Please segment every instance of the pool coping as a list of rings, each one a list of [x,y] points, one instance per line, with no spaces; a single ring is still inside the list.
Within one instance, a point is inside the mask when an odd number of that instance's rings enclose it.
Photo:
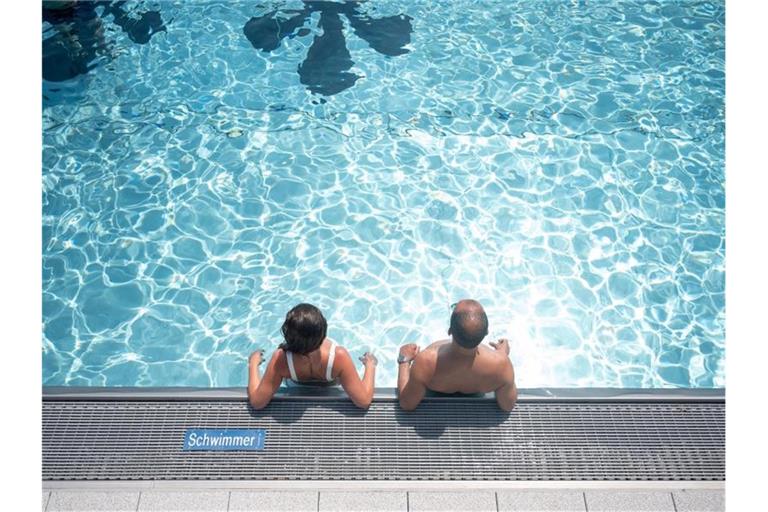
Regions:
[[[725,388],[520,388],[518,395],[518,402],[587,402],[706,401],[724,402],[726,397]],[[228,387],[210,388],[188,387],[92,387],[42,386],[42,400],[115,400],[119,401],[142,400],[182,401],[191,400],[215,400],[234,401],[247,400],[247,392],[245,387]],[[305,387],[281,388],[273,399],[289,401],[308,399],[319,400],[348,400],[347,395],[341,388]],[[470,395],[445,395],[434,393],[428,393],[424,400],[496,400],[493,393]],[[397,401],[397,389],[391,387],[375,388],[374,401]]]

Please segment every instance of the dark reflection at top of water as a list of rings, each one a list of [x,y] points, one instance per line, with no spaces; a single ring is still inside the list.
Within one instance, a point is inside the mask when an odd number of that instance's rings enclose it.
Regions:
[[[103,21],[110,15],[114,23],[120,27],[135,44],[147,44],[154,34],[167,30],[158,11],[147,11],[131,15],[123,9],[124,1],[108,2],[44,1],[42,7],[42,20],[52,25],[44,34],[42,57],[43,79],[52,82],[63,82],[85,74],[95,66],[94,61],[102,54],[111,59],[112,42],[107,40]],[[102,7],[101,15],[97,12],[97,7]]]
[[[298,67],[299,79],[311,92],[327,96],[333,95],[353,86],[360,76],[348,71],[355,65],[346,44],[341,16],[347,19],[355,34],[366,41],[372,49],[386,56],[397,56],[410,52],[404,47],[409,44],[412,31],[411,18],[403,14],[393,16],[374,18],[361,11],[359,2],[339,3],[324,1],[306,1],[301,10],[272,11],[262,16],[251,18],[242,29],[253,47],[265,52],[271,52],[277,49],[284,38],[308,35],[310,31],[304,27],[313,12],[321,14],[318,26],[322,31],[322,35],[316,35],[304,61]],[[286,20],[283,15],[290,15]]]

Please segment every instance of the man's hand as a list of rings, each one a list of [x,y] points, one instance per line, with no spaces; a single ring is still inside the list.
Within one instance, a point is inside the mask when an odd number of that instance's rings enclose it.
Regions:
[[[496,342],[491,342],[490,345],[497,350],[503,351],[506,355],[509,355],[510,351],[509,341],[507,339],[501,338],[503,339],[500,339]]]
[[[364,354],[359,359],[364,365],[367,368],[371,366],[375,367],[377,365],[378,361],[376,357],[370,352],[367,352]]]
[[[263,363],[263,356],[264,352],[262,349],[258,349],[252,353],[249,359],[249,363],[252,365],[256,365],[257,366]]]
[[[413,360],[416,356],[420,350],[419,345],[412,343],[401,346],[399,350],[399,354],[409,362]]]

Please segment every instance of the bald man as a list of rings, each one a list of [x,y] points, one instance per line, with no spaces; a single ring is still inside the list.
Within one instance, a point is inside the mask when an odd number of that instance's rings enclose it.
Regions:
[[[401,408],[409,411],[415,409],[424,397],[427,389],[443,393],[463,393],[468,394],[494,392],[500,409],[511,412],[517,399],[517,390],[514,380],[514,371],[509,356],[509,343],[505,338],[491,343],[491,347],[480,344],[488,333],[488,319],[482,306],[475,300],[462,300],[455,305],[450,321],[449,339],[434,342],[421,352],[417,344],[406,344],[401,347],[398,359],[398,394]]]

